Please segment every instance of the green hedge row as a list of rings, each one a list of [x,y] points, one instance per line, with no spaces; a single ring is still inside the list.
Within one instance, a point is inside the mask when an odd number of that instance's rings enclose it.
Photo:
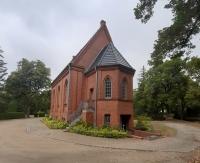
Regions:
[[[0,120],[12,119],[16,119],[25,118],[25,114],[22,112],[8,112],[4,113],[0,113]]]
[[[86,124],[86,123],[81,121],[79,122],[73,126],[69,128],[70,133],[71,132],[80,134],[85,135],[98,137],[113,138],[123,138],[128,136],[127,132],[126,132],[122,130],[114,129],[115,128],[106,127],[96,128]]]

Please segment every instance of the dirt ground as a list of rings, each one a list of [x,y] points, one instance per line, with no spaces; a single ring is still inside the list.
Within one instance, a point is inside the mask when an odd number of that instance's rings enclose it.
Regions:
[[[80,135],[64,132],[61,130],[50,130],[36,118],[37,119],[26,119],[16,120],[0,121],[0,163],[67,163],[128,163],[132,162],[139,163],[186,163],[192,159],[195,148],[195,158],[198,154],[198,149],[200,146],[200,128],[194,127],[191,125],[179,122],[156,122],[158,123],[162,123],[177,130],[177,133],[175,137],[169,137],[153,140],[140,140],[131,138],[119,139],[114,139],[98,138]]]

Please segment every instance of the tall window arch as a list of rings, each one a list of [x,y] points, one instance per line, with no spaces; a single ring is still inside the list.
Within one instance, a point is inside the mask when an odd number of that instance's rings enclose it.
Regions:
[[[128,92],[128,86],[126,78],[124,78],[121,83],[121,98],[123,99],[127,99],[127,98],[128,94],[127,96]]]
[[[64,91],[65,89],[64,100],[65,104],[67,104],[68,100],[68,80],[66,78],[65,84],[65,88]]]
[[[55,110],[55,106],[54,108],[55,104],[55,89],[53,89],[52,102],[52,108],[54,112]]]
[[[112,96],[112,82],[110,78],[109,77],[105,77],[107,78],[104,80],[104,96],[106,99],[110,99]]]
[[[60,86],[58,86],[58,90],[57,99],[57,105],[59,108],[60,102]]]

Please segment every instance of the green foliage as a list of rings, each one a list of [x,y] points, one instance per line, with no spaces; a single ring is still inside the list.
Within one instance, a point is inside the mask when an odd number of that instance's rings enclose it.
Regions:
[[[22,112],[6,112],[4,113],[0,113],[0,120],[15,119],[25,118],[25,114]]]
[[[43,111],[47,112],[47,111],[49,107],[50,91],[49,92],[50,86],[50,70],[46,67],[44,63],[38,60],[36,61],[28,61],[27,59],[22,59],[18,64],[18,66],[17,70],[13,72],[9,75],[7,80],[6,83],[6,90],[7,94],[9,94],[11,100],[17,100],[18,104],[17,105],[21,110],[22,112],[23,110],[28,117],[31,112],[33,114],[40,110]]]
[[[59,120],[55,120],[51,118],[47,117],[46,117],[42,119],[42,121],[48,128],[53,129],[64,129],[69,126],[68,125],[66,122]]]
[[[39,111],[34,115],[37,117],[45,117],[45,112],[41,111]]]
[[[163,29],[158,32],[158,38],[155,42],[154,46],[154,50],[152,54],[151,55],[151,59],[150,64],[154,66],[156,66],[162,63],[166,56],[173,57],[179,55],[179,56],[183,56],[183,54],[187,54],[195,47],[192,43],[191,40],[194,36],[200,32],[200,5],[199,0],[187,0],[189,1],[181,0],[171,0],[167,1],[167,0],[164,7],[172,12],[173,17],[172,20],[172,24],[168,27],[163,28]],[[134,10],[136,19],[140,19],[143,23],[145,23],[150,19],[153,14],[153,10],[157,0],[138,0],[141,2],[139,2]]]
[[[139,130],[148,131],[152,130],[151,119],[152,118],[142,115],[144,116],[138,116],[137,118],[137,122],[135,128]]]
[[[181,59],[182,58],[178,57],[170,60],[166,60],[163,64],[159,65],[160,66],[150,68],[141,81],[141,82],[135,96],[136,110],[140,110],[135,113],[143,114],[147,114],[153,118],[163,119],[165,114],[169,114],[177,111],[178,110],[177,114],[178,114],[182,117],[184,113],[186,108],[185,101],[185,97],[188,87],[189,78],[185,74],[185,67],[186,61]]]
[[[108,127],[96,128],[92,127],[92,126],[85,123],[85,122],[79,121],[81,122],[76,123],[74,126],[70,127],[69,131],[71,132],[80,134],[85,135],[98,137],[115,138],[120,138],[127,137],[127,132],[120,130]]]
[[[17,112],[18,110],[17,100],[11,100],[8,104],[8,106],[7,111],[10,112]]]
[[[181,0],[167,0],[164,7],[172,12],[173,17],[171,25],[158,31],[158,38],[154,44],[154,49],[151,54],[151,58],[149,61],[150,69],[141,75],[139,86],[134,98],[136,111],[137,114],[147,114],[153,118],[164,118],[165,113],[166,114],[174,113],[176,117],[183,119],[188,114],[188,110],[193,110],[199,108],[199,97],[200,73],[200,59],[197,57],[188,58],[191,51],[195,46],[191,43],[192,38],[200,32],[200,0],[189,1]],[[159,1],[155,0],[139,0],[139,2],[134,10],[136,19],[140,19],[143,23],[147,23],[150,18],[152,17],[155,4]]]
[[[0,48],[0,94],[2,90],[2,88],[4,85],[5,77],[7,74],[7,68],[5,66],[6,64],[3,59],[4,58],[2,54],[3,52]]]
[[[200,85],[200,58],[196,57],[192,57],[191,59],[187,64],[187,71],[191,79],[195,81]]]

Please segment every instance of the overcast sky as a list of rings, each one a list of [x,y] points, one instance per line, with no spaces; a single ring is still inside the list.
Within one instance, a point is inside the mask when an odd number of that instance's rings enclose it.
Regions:
[[[99,23],[101,19],[105,20],[115,45],[122,54],[136,70],[136,74],[134,78],[134,88],[137,87],[137,81],[138,75],[143,65],[147,66],[147,62],[153,49],[153,45],[154,41],[157,37],[157,31],[171,23],[171,15],[169,11],[163,8],[163,4],[159,2],[156,6],[155,11],[155,16],[146,24],[141,24],[141,22],[135,19],[133,9],[139,0],[128,0],[124,1],[120,0],[48,0],[0,0],[0,19],[1,23],[0,28],[0,45],[4,52],[5,60],[8,64],[9,73],[16,69],[17,62],[23,58],[34,60],[38,59],[43,61],[51,70],[51,79],[53,80],[72,58],[84,45],[88,40],[96,31],[100,25]],[[193,54],[200,55],[197,51],[200,51],[200,44],[199,44]],[[195,39],[195,43],[199,43],[199,39]]]

